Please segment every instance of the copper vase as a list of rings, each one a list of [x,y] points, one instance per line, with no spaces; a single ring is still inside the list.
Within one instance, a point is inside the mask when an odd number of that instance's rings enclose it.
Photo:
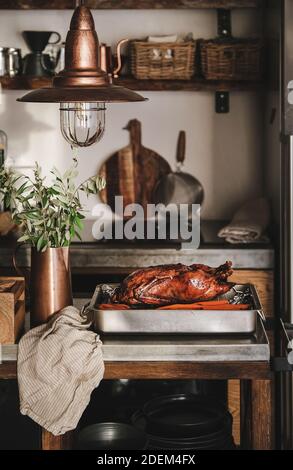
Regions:
[[[46,322],[50,316],[66,306],[73,304],[70,267],[69,258],[69,247],[61,248],[49,248],[44,252],[39,252],[34,248],[31,249],[31,269],[30,292],[30,301],[31,325],[36,326]]]

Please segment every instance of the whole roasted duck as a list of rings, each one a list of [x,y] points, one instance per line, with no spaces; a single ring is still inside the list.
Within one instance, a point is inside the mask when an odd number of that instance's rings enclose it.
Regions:
[[[149,305],[160,306],[181,303],[192,303],[198,301],[210,300],[229,291],[234,284],[227,281],[228,277],[232,274],[232,262],[227,262],[217,268],[213,268],[202,264],[195,264],[188,266],[180,264],[155,266],[138,270],[127,276],[117,289],[112,297],[112,301],[130,306]]]

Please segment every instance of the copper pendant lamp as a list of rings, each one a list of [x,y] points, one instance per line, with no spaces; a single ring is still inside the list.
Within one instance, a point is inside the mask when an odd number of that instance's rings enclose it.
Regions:
[[[134,102],[146,101],[144,97],[126,88],[112,84],[112,78],[100,69],[99,65],[98,50],[99,43],[92,14],[88,8],[81,3],[75,10],[71,20],[70,29],[67,35],[65,47],[65,68],[53,78],[52,87],[38,89],[30,92],[17,100],[21,102],[60,103],[60,124],[63,137],[74,147],[86,147],[102,139],[105,127],[105,103]]]

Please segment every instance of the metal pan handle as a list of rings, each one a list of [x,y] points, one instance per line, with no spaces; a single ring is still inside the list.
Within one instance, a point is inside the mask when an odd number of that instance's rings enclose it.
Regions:
[[[261,310],[257,310],[258,315],[259,315],[263,322],[266,322],[266,318],[265,314],[262,309]]]
[[[80,312],[80,314],[81,316],[87,319],[87,320],[92,322],[93,320],[93,313],[92,309],[89,308],[91,303],[90,301],[83,305]]]
[[[183,130],[179,132],[179,134],[177,144],[176,159],[177,167],[177,171],[180,171],[184,163],[185,158],[186,144],[186,134]]]

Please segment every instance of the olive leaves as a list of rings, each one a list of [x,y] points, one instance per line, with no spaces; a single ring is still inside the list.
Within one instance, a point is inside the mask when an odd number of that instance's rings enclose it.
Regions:
[[[83,228],[83,209],[80,199],[81,191],[88,195],[96,194],[105,187],[105,180],[99,176],[92,177],[76,187],[75,180],[78,175],[77,166],[77,160],[73,159],[73,165],[62,175],[56,167],[51,170],[52,180],[51,185],[46,185],[40,166],[36,162],[32,178],[19,174],[11,168],[2,167],[0,171],[0,197],[3,201],[5,206],[10,208],[14,223],[22,227],[23,234],[17,241],[29,243],[39,251],[44,251],[49,247],[65,247],[70,245],[72,240],[76,235],[80,240],[80,232]]]

